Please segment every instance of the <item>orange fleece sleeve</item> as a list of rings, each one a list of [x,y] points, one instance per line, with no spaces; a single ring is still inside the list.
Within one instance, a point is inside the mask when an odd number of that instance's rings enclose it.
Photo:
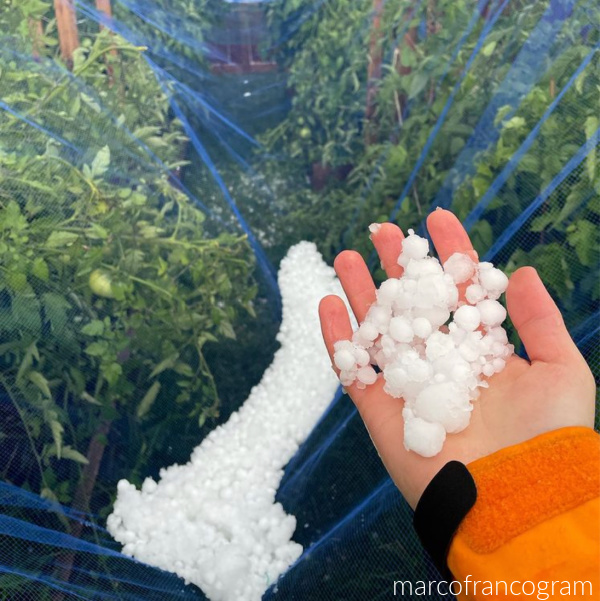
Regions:
[[[478,601],[507,598],[535,599],[540,601],[564,599],[600,599],[600,436],[591,429],[582,427],[566,427],[539,436],[524,443],[507,448],[467,465],[477,487],[477,500],[460,525],[451,542],[447,558],[448,566],[456,581],[453,588],[460,600]]]

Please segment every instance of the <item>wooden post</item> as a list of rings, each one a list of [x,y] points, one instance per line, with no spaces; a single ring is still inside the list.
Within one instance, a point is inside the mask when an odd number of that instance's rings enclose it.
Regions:
[[[112,18],[112,11],[111,4],[110,0],[96,0],[96,7],[98,11],[104,13],[108,18]],[[104,26],[100,25],[100,29],[102,30]]]
[[[73,61],[73,53],[79,46],[79,40],[77,28],[76,14],[73,0],[54,0],[54,6],[57,22],[61,54],[68,67],[72,69]]]
[[[369,51],[369,59],[367,79],[367,95],[365,113],[365,143],[369,145],[375,142],[375,136],[371,124],[375,111],[375,101],[377,93],[377,86],[382,74],[382,58],[381,35],[381,16],[383,9],[383,0],[373,0],[373,20]]]
[[[39,59],[42,53],[43,47],[43,39],[44,33],[42,21],[29,18],[29,28],[32,39],[32,53],[35,60]]]

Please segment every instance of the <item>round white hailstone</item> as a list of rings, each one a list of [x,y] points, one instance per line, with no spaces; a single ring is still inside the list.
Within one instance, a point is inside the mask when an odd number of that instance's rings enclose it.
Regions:
[[[424,457],[432,457],[438,454],[441,450],[446,437],[446,432],[444,428],[441,424],[428,422],[418,417],[410,419],[405,419],[404,434],[404,445],[407,450],[411,450]]]
[[[450,316],[450,311],[443,307],[433,307],[429,308],[415,308],[413,312],[413,317],[422,317],[428,320],[433,328],[438,328],[448,320]]]
[[[443,270],[438,260],[432,257],[421,259],[411,259],[405,267],[404,276],[412,280],[417,280],[423,277],[431,275],[443,275]]]
[[[469,362],[473,362],[477,360],[479,356],[479,351],[476,345],[475,345],[468,340],[466,340],[460,344],[458,348],[460,356],[465,360]]]
[[[449,296],[446,283],[443,278],[438,275],[430,275],[419,278],[415,302],[415,306],[420,307],[447,306],[449,303]]]
[[[356,363],[360,368],[370,363],[370,357],[368,352],[364,349],[358,348],[354,348],[354,355]]]
[[[406,371],[401,367],[394,365],[384,370],[384,378],[386,382],[384,389],[387,393],[399,399],[402,396],[404,387],[408,379]]]
[[[474,305],[486,298],[486,292],[482,286],[478,284],[472,284],[467,287],[465,292],[465,296],[467,301],[472,305]]]
[[[480,269],[479,276],[480,285],[488,291],[500,292],[501,293],[505,291],[508,285],[508,277],[499,269],[493,267],[481,270]]]
[[[463,305],[454,312],[453,319],[458,327],[466,331],[474,331],[479,327],[481,319],[478,308],[470,305]]]
[[[455,345],[453,340],[449,334],[445,334],[439,331],[432,333],[426,341],[426,356],[428,360],[432,362],[441,357],[449,354],[455,351]]]
[[[391,308],[374,304],[370,308],[366,317],[366,321],[372,323],[377,329],[380,334],[386,334],[391,316]]]
[[[405,366],[407,370],[409,379],[414,382],[424,382],[431,378],[433,371],[431,364],[417,356],[417,358],[412,358],[405,362],[404,357],[402,358],[402,362]]]
[[[487,299],[480,302],[476,305],[481,317],[481,322],[485,325],[491,327],[499,326],[506,318],[506,310],[498,301]]]
[[[422,317],[416,317],[412,322],[412,326],[414,334],[418,337],[422,339],[426,339],[432,332],[432,327],[430,322],[426,318]]]
[[[470,364],[462,358],[458,357],[451,369],[451,379],[455,382],[465,384],[470,388],[472,387],[471,384],[472,381],[476,382],[477,379],[473,380],[472,371]]]
[[[417,288],[417,281],[409,279],[403,279],[402,281],[404,290],[409,294],[413,294],[416,292]]]
[[[482,366],[482,373],[487,377],[488,377],[492,376],[495,372],[493,365],[491,363],[487,363]]]
[[[412,341],[414,335],[411,323],[407,317],[401,316],[397,316],[390,319],[389,330],[389,335],[398,342],[402,342],[407,343]]]
[[[409,235],[402,240],[402,251],[401,256],[412,259],[421,259],[427,257],[429,250],[429,244],[428,240],[419,236],[414,234],[414,230],[408,229]]]
[[[360,368],[357,373],[357,379],[366,385],[370,385],[374,383],[377,379],[377,374],[371,365],[367,365],[367,366]]]
[[[465,329],[460,328],[453,322],[448,325],[455,327],[450,330],[450,335],[453,341],[456,346],[460,345],[465,339],[468,333]]]
[[[476,268],[476,263],[465,254],[461,253],[455,253],[449,257],[443,266],[444,272],[450,274],[457,284],[463,283],[471,279],[475,272]]]
[[[371,349],[374,345],[374,341],[365,339],[362,337],[359,331],[353,333],[352,341],[356,346],[361,347],[367,350]]]
[[[503,370],[506,364],[506,362],[501,358],[498,357],[493,359],[492,363],[495,373],[497,373]]]
[[[477,268],[479,275],[481,275],[481,271],[493,268],[493,264],[490,262],[479,262],[477,266]]]
[[[393,338],[390,335],[386,334],[381,337],[381,338],[379,343],[383,352],[388,360],[393,359],[398,353],[396,345]]]
[[[457,287],[455,283],[453,282],[452,277],[447,274],[444,274],[444,278],[446,286],[447,300],[448,307],[453,311],[457,308],[459,300],[459,292]]]
[[[384,281],[378,289],[376,294],[378,303],[385,305],[391,305],[402,290],[402,285],[400,280],[395,278],[391,278]]]
[[[353,369],[356,365],[356,361],[353,353],[346,349],[342,348],[334,353],[334,362],[337,368],[343,371],[347,371]]]
[[[340,374],[340,383],[345,387],[352,385],[356,378],[356,371],[341,371]]]
[[[460,388],[454,382],[446,382],[442,383],[435,383],[428,386],[417,397],[413,410],[416,416],[431,422],[439,422],[448,433],[457,433],[464,429],[469,423],[472,406],[469,400],[468,393]]]
[[[499,326],[500,327],[493,327],[488,330],[489,335],[497,341],[503,344],[508,344],[508,339],[506,331],[503,327]]]
[[[382,349],[377,350],[377,351],[375,355],[375,362],[379,368],[383,370],[390,362],[390,359],[387,357]]]
[[[498,357],[502,356],[502,352],[503,353],[506,346],[500,342],[496,341],[494,341],[491,347],[491,352],[494,357]]]

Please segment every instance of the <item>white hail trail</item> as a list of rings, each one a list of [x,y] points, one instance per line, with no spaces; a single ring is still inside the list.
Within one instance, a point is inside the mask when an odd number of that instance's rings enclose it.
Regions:
[[[242,407],[223,425],[212,431],[193,452],[189,463],[161,469],[159,483],[147,478],[140,491],[124,479],[119,483],[117,499],[107,525],[112,536],[124,545],[123,552],[151,565],[175,572],[187,581],[198,585],[212,601],[259,601],[264,591],[302,554],[302,546],[290,540],[297,524],[294,516],[286,515],[281,505],[275,502],[275,494],[283,474],[283,468],[306,438],[330,402],[338,385],[322,340],[318,318],[318,304],[323,296],[333,293],[345,298],[332,268],[324,263],[314,244],[303,241],[290,249],[280,268],[279,281],[283,302],[283,319],[277,338],[281,345],[269,367]]]

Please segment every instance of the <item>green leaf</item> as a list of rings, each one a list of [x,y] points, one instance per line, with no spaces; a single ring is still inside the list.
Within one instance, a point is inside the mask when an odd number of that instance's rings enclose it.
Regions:
[[[106,342],[102,341],[96,341],[98,342],[93,342],[86,347],[84,351],[87,355],[97,357],[103,356],[107,350],[107,346]]]
[[[582,265],[589,267],[595,263],[595,256],[598,246],[598,235],[597,226],[586,220],[580,220],[568,227],[567,232],[567,239],[570,245],[574,247],[577,256]]]
[[[409,100],[415,97],[424,89],[428,82],[430,78],[425,74],[420,72],[416,72],[412,78],[411,83],[409,90],[408,97]]]
[[[48,382],[44,376],[39,372],[35,371],[31,371],[28,376],[29,380],[48,398],[53,398],[49,387]]]
[[[161,386],[160,382],[158,380],[153,383],[144,396],[139,405],[137,409],[137,416],[140,418],[144,416],[150,409],[155,401],[160,390]]]
[[[526,120],[522,117],[516,116],[505,122],[504,129],[522,129],[526,124]]]
[[[49,278],[49,269],[47,264],[45,260],[41,257],[36,257],[32,263],[31,272],[34,276],[43,281],[47,282]]]
[[[158,375],[164,371],[172,368],[179,357],[179,354],[177,353],[165,359],[158,364],[153,370],[150,375],[150,379]]]
[[[42,295],[42,302],[46,318],[51,324],[52,330],[54,334],[59,334],[63,332],[69,321],[67,313],[72,307],[68,301],[62,296],[56,293],[46,293]]]
[[[123,372],[122,366],[115,362],[109,364],[102,367],[101,371],[102,375],[110,386],[115,386]]]
[[[480,52],[484,55],[482,56],[488,57],[492,55],[496,47],[497,43],[496,41],[492,41],[484,46]]]
[[[85,465],[90,464],[87,458],[79,452],[71,447],[67,445],[62,448],[62,458],[71,460]]]
[[[596,157],[597,153],[596,146],[594,146],[588,154],[586,160],[587,171],[591,182],[594,182],[597,165]],[[598,129],[599,123],[598,117],[594,116],[590,116],[586,120],[585,127],[586,138],[589,140],[595,133]]]
[[[104,332],[104,325],[103,321],[99,320],[93,320],[81,329],[82,334],[90,336],[101,336]]]
[[[39,353],[36,346],[36,344],[34,341],[26,350],[25,354],[22,360],[18,371],[16,377],[16,381],[19,382],[21,381],[24,375],[31,367],[33,363],[33,359],[36,358],[39,362]]]
[[[49,248],[58,248],[72,245],[78,238],[78,235],[74,233],[62,231],[53,231],[48,238],[45,245]]]
[[[98,178],[104,175],[107,171],[110,165],[111,154],[110,153],[110,149],[107,144],[99,151],[93,160],[91,166],[91,173],[92,179]]]
[[[97,239],[106,240],[109,235],[108,231],[103,227],[96,223],[92,223],[89,228],[87,232],[87,236],[91,239]]]
[[[55,419],[50,420],[50,426],[55,446],[57,458],[61,459],[62,443],[62,437],[64,430],[62,424]]]
[[[234,330],[230,322],[226,320],[222,320],[219,325],[219,331],[226,337],[232,339],[236,339],[236,335]]]
[[[101,406],[102,406],[102,403],[101,403],[94,397],[85,391],[84,390],[81,394],[81,398],[87,402],[94,405]]]

